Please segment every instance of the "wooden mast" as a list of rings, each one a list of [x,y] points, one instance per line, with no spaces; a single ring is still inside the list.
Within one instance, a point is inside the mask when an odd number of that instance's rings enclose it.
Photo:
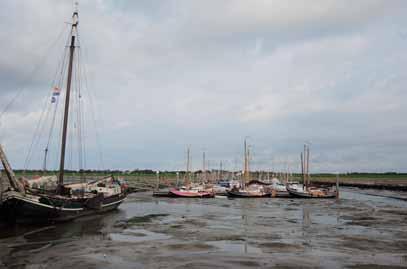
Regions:
[[[186,175],[186,181],[185,185],[188,186],[190,183],[190,170],[189,172],[190,168],[190,148],[188,145],[187,150],[187,166],[186,170],[187,168]]]
[[[69,49],[70,50],[69,54],[69,58],[68,73],[66,90],[65,103],[64,111],[63,130],[61,145],[61,150],[60,163],[58,183],[58,188],[57,190],[60,194],[64,181],[64,176],[65,156],[66,144],[68,128],[69,108],[70,100],[71,84],[72,76],[73,62],[75,47],[75,41],[76,33],[78,22],[78,12],[74,11],[72,18],[73,19],[71,33],[71,41]]]
[[[205,183],[206,179],[207,181],[206,170],[206,160],[205,151],[203,151],[203,160],[202,175],[202,180],[203,182],[201,183]]]
[[[308,175],[307,169],[308,165],[307,164],[307,147],[304,143],[304,162],[303,160],[304,164],[304,176],[303,174],[304,180],[304,185],[306,190],[308,190],[308,184],[307,173]]]
[[[246,180],[247,184],[249,182],[251,177],[250,176],[250,149],[248,146],[247,151],[247,182]]]
[[[310,175],[309,168],[309,164],[310,152],[309,147],[307,144],[307,189],[310,185]]]
[[[222,168],[223,170],[222,165],[222,161],[220,161],[220,168],[218,178],[220,180],[222,180],[223,173],[222,172]]]
[[[304,167],[304,158],[303,153],[302,151],[300,156],[301,162],[301,171],[303,179],[303,190],[306,184],[305,174]]]
[[[248,179],[248,159],[247,142],[245,137],[244,142],[244,165],[243,178],[242,187],[245,188],[246,183]]]

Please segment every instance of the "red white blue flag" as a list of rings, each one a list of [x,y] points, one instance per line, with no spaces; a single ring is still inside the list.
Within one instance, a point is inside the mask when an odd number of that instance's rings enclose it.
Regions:
[[[58,88],[57,86],[53,88],[52,93],[51,103],[55,103],[57,101],[57,97],[59,96],[61,91],[60,88]]]

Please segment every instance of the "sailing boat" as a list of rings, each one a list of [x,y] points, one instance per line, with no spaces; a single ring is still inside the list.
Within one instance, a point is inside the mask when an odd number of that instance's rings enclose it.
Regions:
[[[249,164],[250,156],[250,152],[247,146],[247,142],[245,137],[244,144],[244,170],[242,176],[242,182],[239,187],[234,186],[232,189],[227,191],[227,195],[230,197],[239,198],[256,198],[269,197],[270,193],[266,191],[263,185],[255,184],[247,184],[250,180]]]
[[[191,183],[190,174],[190,149],[188,146],[187,151],[187,168],[185,176],[185,182],[184,186],[174,188],[170,189],[169,193],[171,194],[171,197],[178,198],[213,198],[215,197],[214,193],[205,189],[204,185],[194,185]]]
[[[10,220],[21,222],[65,221],[92,214],[103,213],[117,208],[123,201],[126,197],[126,193],[125,184],[111,176],[85,183],[68,184],[64,184],[65,163],[67,139],[69,123],[71,88],[72,77],[74,65],[74,55],[76,47],[75,41],[78,36],[78,11],[74,10],[71,23],[68,69],[64,107],[63,122],[59,168],[59,172],[56,182],[56,188],[53,190],[40,190],[32,188],[22,180],[17,179],[6,156],[2,146],[0,144],[0,159],[3,165],[8,182],[9,187],[2,194],[1,208],[2,214],[6,216]],[[46,154],[44,163],[46,163]],[[45,152],[47,154],[48,147]]]
[[[222,169],[222,161],[220,161],[219,172],[218,170],[216,181],[212,186],[213,192],[214,192],[216,196],[225,196],[227,195],[227,191],[230,187],[230,183],[228,180],[224,180],[223,178]]]
[[[336,198],[338,194],[338,187],[332,187],[334,186],[327,187],[317,186],[313,186],[310,184],[309,161],[310,151],[308,145],[304,145],[304,150],[300,156],[301,162],[301,166],[303,178],[303,185],[297,184],[287,184],[287,191],[293,196],[299,198]]]

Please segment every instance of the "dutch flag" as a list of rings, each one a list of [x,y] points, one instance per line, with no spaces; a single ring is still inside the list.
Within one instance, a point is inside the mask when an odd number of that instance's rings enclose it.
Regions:
[[[51,103],[55,103],[57,101],[57,97],[59,96],[61,91],[60,88],[58,88],[57,86],[53,88],[52,96],[51,101]]]

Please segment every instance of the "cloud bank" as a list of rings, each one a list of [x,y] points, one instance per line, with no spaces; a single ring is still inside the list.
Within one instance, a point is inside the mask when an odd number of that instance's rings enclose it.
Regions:
[[[406,116],[407,55],[406,51],[407,39],[406,25],[407,3],[403,1],[288,1],[186,1],[80,1],[80,23],[81,45],[88,72],[89,87],[93,92],[100,122],[105,168],[132,169],[136,168],[183,169],[186,145],[192,145],[194,168],[201,168],[201,151],[206,150],[212,169],[222,160],[228,169],[241,168],[243,137],[248,136],[253,149],[253,169],[281,169],[289,163],[291,170],[299,171],[299,153],[304,142],[311,142],[312,172],[357,171],[407,171],[404,164],[407,159]],[[66,39],[66,21],[70,21],[72,1],[2,1],[0,12],[0,39],[3,52],[0,56],[0,109],[12,99],[18,89],[26,89],[4,116],[0,128],[0,136],[15,167],[22,167],[36,122],[40,117],[43,99],[47,93]],[[98,167],[94,143],[89,142],[89,167]],[[40,167],[40,162],[33,162],[32,167]]]

